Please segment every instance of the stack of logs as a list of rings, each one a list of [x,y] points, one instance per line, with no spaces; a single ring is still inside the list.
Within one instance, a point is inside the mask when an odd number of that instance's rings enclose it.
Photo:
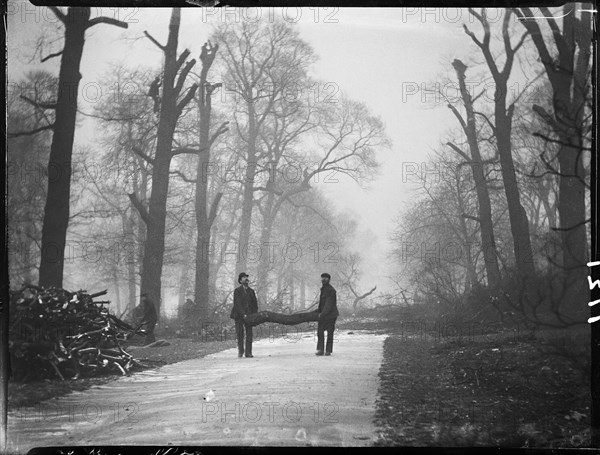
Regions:
[[[90,294],[83,290],[72,292],[56,288],[40,288],[30,284],[17,291],[11,291],[9,344],[10,356],[10,367],[12,378],[19,381],[56,377],[77,379],[81,375],[96,375],[102,372],[118,372],[124,375],[129,374],[130,370],[143,365],[121,347],[122,343],[137,333],[144,332],[133,327],[111,314],[105,306],[109,301],[94,301],[95,298],[105,295],[107,291]]]

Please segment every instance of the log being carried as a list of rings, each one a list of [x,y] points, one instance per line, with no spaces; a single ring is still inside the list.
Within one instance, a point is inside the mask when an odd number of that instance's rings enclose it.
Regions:
[[[268,322],[286,325],[295,325],[307,322],[318,322],[317,334],[318,339],[316,356],[331,355],[333,347],[333,335],[336,320],[339,314],[337,307],[336,291],[330,283],[331,276],[327,273],[321,274],[322,287],[320,293],[318,310],[293,314],[284,314],[267,311],[258,312],[258,306],[255,291],[248,286],[248,275],[243,271],[238,277],[238,282],[242,285],[234,290],[234,303],[230,317],[236,321],[236,332],[238,343],[238,357],[243,357],[245,351],[247,357],[252,357],[252,327]],[[327,342],[325,346],[324,335],[327,330]],[[246,342],[244,347],[244,329],[246,333]]]
[[[246,324],[253,326],[259,325],[268,322],[276,323],[286,325],[295,325],[306,322],[317,322],[319,319],[319,315],[318,310],[313,310],[315,311],[292,314],[284,314],[267,311],[263,311],[248,315],[245,320]]]

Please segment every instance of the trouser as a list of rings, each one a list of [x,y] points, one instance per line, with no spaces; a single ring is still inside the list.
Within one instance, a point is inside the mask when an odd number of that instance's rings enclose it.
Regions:
[[[253,337],[252,326],[244,323],[243,319],[235,319],[235,326],[237,338],[238,350],[239,354],[243,355],[245,351],[246,356],[252,355],[252,345]],[[244,346],[244,331],[246,332],[245,335],[245,349]]]
[[[333,334],[335,329],[335,325],[336,319],[332,319],[323,321],[319,320],[317,330],[317,351],[324,351],[324,332],[327,331],[327,339],[325,347],[325,352],[331,353],[333,348]]]

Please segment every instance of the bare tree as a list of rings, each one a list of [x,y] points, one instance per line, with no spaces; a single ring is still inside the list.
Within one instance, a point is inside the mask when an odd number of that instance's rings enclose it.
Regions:
[[[484,172],[484,163],[480,151],[476,125],[475,112],[471,95],[466,87],[465,80],[466,65],[456,58],[452,63],[457,75],[462,99],[466,112],[466,121],[453,105],[448,105],[459,121],[468,141],[470,152],[470,157],[453,143],[447,143],[450,147],[466,160],[465,163],[471,166],[474,181],[479,205],[479,215],[477,219],[481,227],[481,235],[485,266],[487,273],[488,285],[493,288],[498,287],[500,280],[500,272],[498,264],[496,244],[494,234],[490,199]]]
[[[317,108],[309,97],[288,101],[284,97],[275,104],[273,113],[261,134],[261,143],[264,149],[263,154],[267,166],[264,172],[268,175],[265,185],[255,187],[255,191],[263,191],[263,196],[257,200],[262,217],[260,244],[262,248],[268,248],[274,223],[281,208],[281,203],[287,201],[283,196],[281,168],[287,166],[294,166],[292,148],[298,144],[304,137],[316,129],[319,122]],[[258,268],[257,288],[266,296],[268,291],[269,254],[263,254],[260,258]],[[301,174],[292,179],[282,176],[288,180],[294,180],[301,179]],[[295,171],[299,171],[298,167],[294,167]],[[309,85],[303,81],[304,86]]]
[[[152,164],[152,184],[148,210],[132,192],[129,197],[146,224],[146,238],[144,250],[141,285],[141,292],[146,293],[156,303],[159,311],[161,303],[161,279],[165,247],[166,208],[168,195],[170,167],[173,156],[183,153],[198,153],[198,150],[187,147],[173,147],[173,139],[178,120],[184,109],[194,96],[197,88],[196,83],[189,87],[180,100],[179,96],[184,90],[184,85],[189,72],[196,63],[195,58],[185,63],[190,51],[186,49],[179,56],[177,51],[181,14],[181,8],[173,8],[169,28],[167,43],[162,45],[146,31],[146,36],[164,53],[164,64],[161,101],[154,158],[151,158],[141,150],[137,150]]]
[[[203,322],[206,318],[208,313],[209,297],[209,275],[210,259],[208,253],[208,249],[211,243],[211,227],[217,215],[218,206],[223,193],[218,192],[207,211],[208,189],[208,169],[210,165],[211,147],[216,139],[227,131],[227,121],[220,125],[214,133],[210,136],[212,105],[211,99],[215,90],[221,87],[221,83],[212,84],[207,80],[208,74],[218,50],[218,44],[213,45],[209,42],[203,45],[200,57],[202,64],[199,83],[200,90],[197,99],[200,116],[200,129],[199,140],[200,152],[198,156],[196,179],[195,205],[197,232],[197,238],[195,262],[196,267],[195,274],[195,305],[199,311],[198,315]]]
[[[56,103],[37,104],[43,109],[55,109],[55,119],[53,124],[48,126],[53,132],[48,169],[49,173],[61,170],[57,179],[49,179],[42,232],[41,258],[39,276],[39,286],[62,286],[64,265],[64,251],[69,220],[71,173],[71,164],[77,107],[78,89],[81,76],[79,69],[85,41],[85,34],[88,29],[98,24],[109,24],[124,28],[128,27],[127,23],[109,17],[96,17],[90,20],[90,7],[69,7],[66,14],[57,7],[49,7],[65,28],[65,38],[63,50],[52,56],[61,56]]]
[[[579,295],[577,302],[585,303],[585,296],[579,292],[581,281],[585,279],[588,250],[586,230],[586,210],[585,205],[586,183],[584,160],[586,150],[586,124],[589,120],[586,104],[590,87],[590,62],[592,33],[591,22],[591,3],[582,9],[580,17],[576,16],[575,3],[563,6],[563,24],[562,31],[554,15],[546,8],[539,8],[551,31],[556,52],[550,50],[534,14],[530,8],[522,8],[514,10],[529,33],[541,59],[552,88],[552,101],[553,113],[548,113],[541,105],[534,105],[533,110],[551,127],[558,139],[546,138],[557,143],[559,147],[557,158],[559,166],[555,171],[559,176],[558,207],[561,239],[562,243],[565,286],[569,295]]]
[[[357,311],[358,305],[361,301],[373,294],[377,288],[377,286],[375,286],[365,293],[360,293],[356,287],[356,282],[359,278],[358,265],[360,258],[358,254],[354,253],[342,258],[342,263],[346,266],[346,270],[341,270],[340,272],[344,280],[341,285],[347,287],[351,292],[354,298],[352,304],[352,310],[354,314]]]
[[[7,183],[8,191],[6,199],[8,218],[10,222],[8,233],[11,282],[20,285],[22,281],[29,283],[37,282],[38,274],[41,233],[43,222],[43,212],[47,186],[46,177],[42,171],[47,166],[51,139],[50,129],[34,134],[28,134],[54,122],[53,113],[37,106],[41,103],[56,99],[57,79],[45,71],[29,72],[19,85],[21,89],[7,92]]]
[[[266,164],[259,162],[258,142],[260,133],[268,117],[272,113],[274,104],[282,95],[289,83],[298,79],[299,75],[303,74],[315,58],[309,45],[299,38],[298,31],[282,21],[276,21],[265,26],[243,22],[239,24],[224,23],[213,33],[213,41],[218,42],[223,46],[223,59],[227,74],[224,81],[224,89],[229,93],[234,94],[236,132],[245,144],[244,156],[245,168],[243,183],[243,200],[238,248],[240,252],[235,271],[245,271],[247,266],[246,253],[250,242],[252,215],[254,205],[255,181],[258,170]]]
[[[581,283],[586,281],[586,263],[588,256],[587,234],[585,226],[587,222],[585,201],[586,191],[584,160],[589,132],[586,127],[590,122],[592,114],[586,107],[590,89],[590,62],[592,38],[592,3],[563,5],[562,30],[557,19],[548,8],[541,7],[540,11],[551,31],[552,41],[545,39],[535,15],[530,8],[520,8],[514,10],[531,36],[552,87],[552,113],[548,113],[543,107],[534,104],[533,108],[552,129],[557,139],[551,138],[546,139],[559,145],[557,156],[559,181],[558,206],[564,272],[564,295],[568,295],[570,305],[577,307],[584,305],[589,294]],[[591,346],[591,393],[592,397],[591,412],[592,446],[600,447],[600,355],[600,326],[596,322],[592,325]],[[592,316],[597,316],[597,306],[592,308]],[[578,18],[576,9],[579,5],[580,14]]]
[[[529,224],[526,212],[521,203],[518,185],[512,153],[511,135],[513,115],[515,106],[514,101],[507,108],[507,86],[516,53],[523,44],[528,34],[524,33],[513,47],[510,37],[509,25],[512,14],[509,9],[504,16],[502,24],[502,33],[505,55],[504,65],[500,68],[498,62],[493,56],[490,44],[491,38],[491,30],[485,7],[478,13],[470,7],[469,11],[482,25],[484,34],[481,40],[464,24],[464,30],[481,50],[495,83],[494,108],[494,123],[490,122],[495,136],[500,157],[501,169],[505,193],[507,198],[516,265],[523,279],[534,276],[535,272],[529,230]]]

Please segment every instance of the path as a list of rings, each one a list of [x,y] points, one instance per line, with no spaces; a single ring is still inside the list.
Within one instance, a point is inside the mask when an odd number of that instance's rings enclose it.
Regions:
[[[296,334],[288,339],[264,339],[254,343],[254,358],[237,358],[236,350],[231,349],[201,358],[185,361],[121,378],[107,384],[44,402],[33,408],[25,408],[9,414],[9,440],[13,450],[23,453],[34,446],[67,445],[226,445],[260,446],[283,445],[303,446],[309,445],[350,446],[372,445],[378,435],[373,422],[384,336],[358,332],[340,331],[337,337],[332,357],[314,356],[316,342],[314,333]]]

